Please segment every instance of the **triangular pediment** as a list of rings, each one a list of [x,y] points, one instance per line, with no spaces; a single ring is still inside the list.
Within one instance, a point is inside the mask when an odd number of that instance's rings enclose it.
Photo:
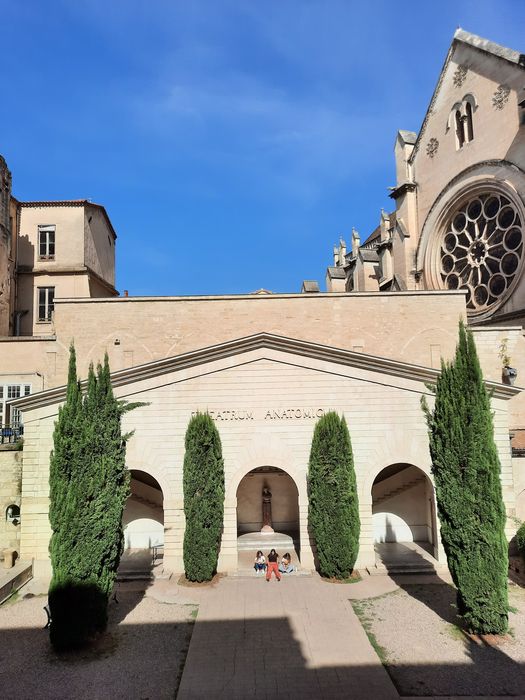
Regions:
[[[264,357],[264,351],[280,353],[283,361],[293,361],[301,358],[332,363],[337,365],[424,383],[434,383],[440,371],[435,369],[354,351],[266,333],[260,333],[241,338],[115,372],[111,374],[113,387],[116,389],[177,372],[183,373],[200,368],[199,374],[205,373],[206,365],[229,360],[229,366],[236,365],[230,361],[239,358],[238,364]],[[66,395],[66,387],[62,386],[12,401],[11,405],[26,411],[63,402]],[[521,389],[487,381],[487,385],[497,398],[511,398]]]
[[[425,134],[433,135],[432,127],[438,120],[439,128],[433,130],[440,135],[454,102],[442,104],[441,95],[445,87],[454,86],[459,101],[470,92],[470,77],[474,72],[482,76],[496,85],[502,84],[505,89],[510,89],[517,80],[521,82],[525,68],[525,55],[517,51],[500,45],[459,28],[455,33],[440,73],[409,160],[413,162],[424,141]]]

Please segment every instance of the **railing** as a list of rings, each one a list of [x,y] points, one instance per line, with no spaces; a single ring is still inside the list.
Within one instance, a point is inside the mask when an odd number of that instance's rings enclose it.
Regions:
[[[0,444],[13,444],[19,441],[23,437],[24,429],[23,425],[20,423],[14,423],[12,424],[0,424]]]

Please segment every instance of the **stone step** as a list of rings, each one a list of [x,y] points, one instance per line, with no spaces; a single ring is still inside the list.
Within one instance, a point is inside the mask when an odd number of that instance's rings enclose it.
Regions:
[[[157,578],[150,572],[117,572],[117,582],[142,581],[153,581]]]
[[[378,564],[366,568],[367,572],[372,576],[377,575],[389,575],[412,574],[436,574],[437,572],[435,567],[429,562],[427,563],[390,565],[386,566],[382,564]]]
[[[256,578],[264,579],[266,575],[262,574],[256,574],[253,569],[238,569],[237,571],[228,573],[228,577],[247,578]],[[281,574],[282,578],[305,577],[312,577],[312,572],[308,570],[301,569],[291,574]],[[273,574],[271,578],[274,578]]]
[[[273,533],[249,533],[242,535],[237,538],[237,547],[239,551],[253,551],[262,550],[266,555],[270,549],[274,548],[279,552],[294,551],[294,542],[292,537],[283,533]]]

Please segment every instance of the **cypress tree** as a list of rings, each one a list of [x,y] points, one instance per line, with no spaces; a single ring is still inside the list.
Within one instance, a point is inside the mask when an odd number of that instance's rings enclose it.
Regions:
[[[508,597],[507,593],[508,549],[504,531],[506,517],[500,478],[500,465],[494,437],[490,398],[485,387],[472,333],[460,322],[459,341],[453,361],[449,363],[442,362],[441,373],[435,388],[435,403],[433,411],[423,402],[429,428],[430,449],[442,539],[450,572],[457,590],[458,609],[469,631],[480,634],[504,634],[508,627]]]
[[[183,471],[184,508],[186,523],[183,548],[185,574],[188,580],[200,582],[211,580],[216,572],[223,525],[224,507],[224,468],[220,436],[212,418],[206,413],[198,413],[190,419],[185,438],[185,453]]]
[[[54,434],[54,448],[51,458],[50,481],[50,520],[53,533],[50,548],[53,573],[49,594],[51,617],[50,638],[54,647],[59,650],[80,647],[105,628],[107,623],[107,604],[115,580],[123,545],[122,514],[129,491],[129,475],[125,463],[125,437],[121,433],[121,415],[138,404],[124,404],[113,397],[107,354],[102,368],[99,364],[96,375],[92,365],[89,370],[86,396],[82,395],[76,375],[75,354],[71,347],[66,403],[60,408]]]
[[[345,418],[334,412],[329,412],[319,419],[315,427],[312,441],[308,471],[309,493],[309,524],[315,539],[320,573],[326,577],[342,579],[351,575],[358,554],[360,527],[358,498],[351,443],[350,437]]]

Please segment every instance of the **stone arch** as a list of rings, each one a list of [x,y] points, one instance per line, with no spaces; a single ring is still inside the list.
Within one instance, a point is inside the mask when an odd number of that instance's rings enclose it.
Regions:
[[[457,333],[453,333],[443,328],[436,326],[419,330],[408,338],[401,349],[401,355],[409,361],[412,356],[410,349],[415,343],[418,349],[423,346],[428,348],[429,355],[428,360],[429,366],[431,361],[430,354],[430,344],[444,345],[443,340],[443,335],[448,336],[452,341],[452,347],[457,340]]]
[[[242,479],[251,471],[256,468],[270,466],[277,467],[290,476],[294,482],[298,492],[299,503],[307,501],[306,465],[302,465],[291,455],[292,449],[277,437],[272,435],[271,445],[266,434],[254,438],[251,442],[240,454],[237,461],[237,468],[227,481],[226,485],[225,504],[235,507],[237,490]]]
[[[518,213],[522,224],[525,219],[525,203],[520,193],[525,186],[525,171],[506,160],[487,160],[469,167],[454,177],[439,193],[427,213],[422,226],[416,254],[416,267],[424,276],[424,285],[426,289],[443,289],[443,283],[440,275],[439,248],[438,244],[447,223],[454,211],[471,197],[493,193],[507,198]],[[521,264],[514,276],[513,282],[501,296],[485,310],[470,310],[469,313],[475,313],[477,319],[481,320],[488,317],[501,306],[505,304],[523,278],[525,264]]]
[[[151,445],[143,439],[134,443],[131,437],[126,456],[126,463],[129,470],[140,470],[148,473],[158,482],[163,493],[164,501],[172,500],[175,496],[172,486],[172,478],[168,468],[159,459],[158,455],[151,449]]]
[[[430,475],[416,465],[405,462],[392,462],[381,470],[376,476],[371,488],[372,502],[372,517],[374,532],[374,541],[378,543],[413,542],[426,543],[430,549],[435,556],[437,547],[437,521],[434,488]]]
[[[238,563],[237,534],[237,490],[242,479],[251,471],[258,467],[275,466],[291,477],[297,489],[299,514],[299,543],[301,555],[301,564],[304,569],[314,569],[314,562],[308,527],[308,505],[306,471],[306,463],[294,455],[293,448],[285,443],[278,435],[272,434],[271,441],[266,433],[255,436],[252,440],[239,454],[236,460],[237,467],[233,473],[226,477],[225,506],[225,520],[219,560],[219,571],[233,571],[237,569]]]
[[[415,466],[425,474],[433,486],[433,480],[431,474],[431,461],[427,440],[417,437],[407,440],[405,435],[395,438],[378,440],[375,452],[370,455],[366,461],[368,466],[365,477],[362,481],[359,491],[359,498],[360,504],[372,504],[371,492],[373,484],[377,476],[388,466],[392,464],[410,464]]]
[[[286,471],[272,465],[265,466],[253,469],[242,478],[237,489],[237,525],[238,535],[253,532],[259,532],[263,525],[261,500],[263,487],[267,486],[273,495],[272,502],[272,526],[275,531],[287,533],[299,531],[299,510],[298,506],[299,494],[295,480]]]
[[[154,547],[164,545],[164,495],[157,479],[144,469],[130,469],[131,478],[130,489],[130,495],[125,506],[123,518],[125,546],[126,550],[150,550]]]
[[[133,349],[135,354],[133,360],[133,365],[138,365],[153,361],[155,358],[153,352],[134,334],[116,329],[111,333],[103,337],[86,350],[85,357],[86,367],[91,361],[95,365],[103,360],[106,351],[109,355],[110,367],[112,372],[124,369],[120,355],[125,348]],[[115,339],[119,339],[119,343],[115,346]]]

